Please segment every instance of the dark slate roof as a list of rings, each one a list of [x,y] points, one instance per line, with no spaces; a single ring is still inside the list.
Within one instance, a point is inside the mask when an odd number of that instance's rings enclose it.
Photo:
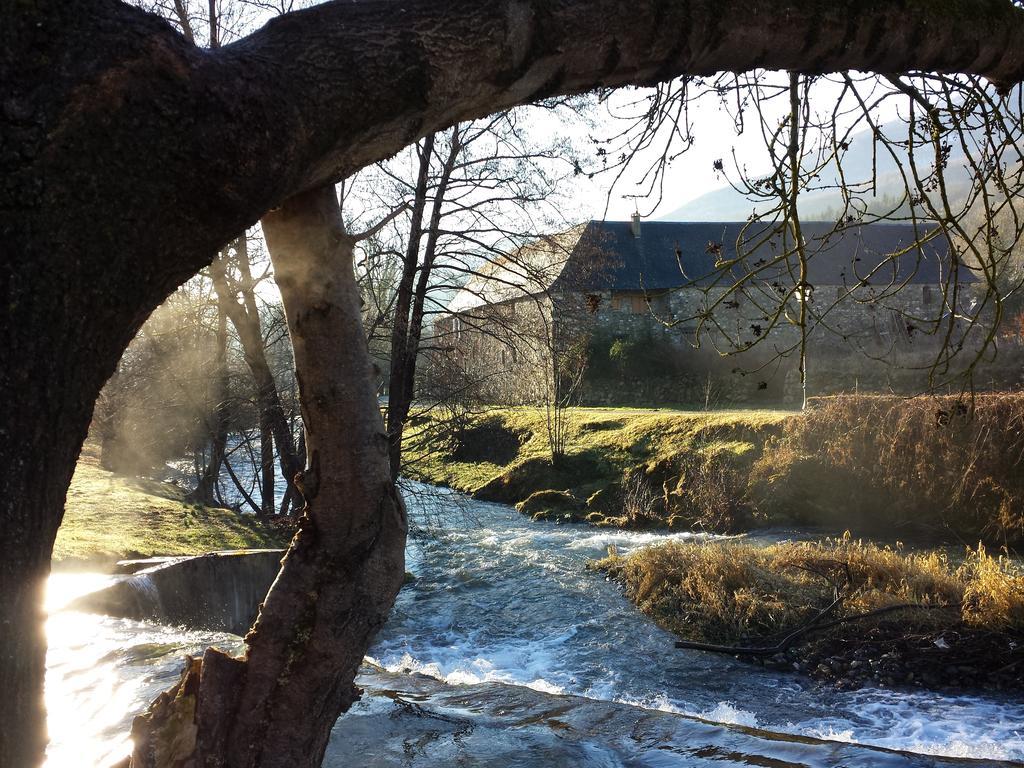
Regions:
[[[590,221],[565,268],[552,287],[556,290],[657,290],[693,285],[708,285],[723,274],[715,265],[717,260],[735,258],[737,240],[747,224],[739,222],[683,222],[641,221],[639,238],[633,236],[630,221]],[[811,285],[855,285],[862,282],[877,285],[900,283],[938,284],[946,280],[951,267],[946,239],[937,236],[932,242],[894,258],[893,254],[910,247],[916,240],[912,224],[858,224],[835,233],[835,222],[806,222],[801,225],[808,252],[808,275]],[[743,240],[743,251],[750,251],[743,264],[732,267],[730,282],[784,254],[785,249],[779,234],[754,248],[770,229],[768,224],[750,224]],[[757,279],[771,280],[796,270],[796,255],[770,269],[764,268]],[[961,270],[959,278],[966,283],[975,281],[969,270]]]

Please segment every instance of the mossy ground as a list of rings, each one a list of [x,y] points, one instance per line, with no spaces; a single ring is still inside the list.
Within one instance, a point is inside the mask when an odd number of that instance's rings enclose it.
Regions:
[[[285,546],[290,536],[287,531],[258,524],[251,516],[243,516],[231,510],[205,507],[186,502],[184,491],[172,485],[117,475],[103,470],[93,452],[87,447],[80,460],[68,493],[64,518],[55,543],[53,561],[55,567],[105,567],[120,559],[145,556],[198,554],[214,550],[275,547]]]
[[[769,436],[778,432],[781,423],[792,412],[772,410],[685,411],[605,408],[572,408],[565,413],[568,435],[566,454],[556,464],[551,463],[544,408],[523,407],[492,410],[473,418],[444,446],[433,440],[417,451],[417,432],[437,426],[423,422],[409,430],[406,473],[417,479],[448,486],[481,498],[517,504],[544,490],[567,493],[582,504],[575,517],[563,503],[548,511],[531,504],[532,515],[557,519],[582,519],[608,525],[658,526],[696,523],[695,514],[685,515],[681,498],[697,485],[685,476],[687,464],[741,465],[749,468]],[[630,510],[630,493],[643,497]]]
[[[969,687],[1024,688],[1024,569],[1006,557],[993,557],[980,547],[954,559],[939,551],[910,552],[844,538],[821,542],[784,543],[761,547],[747,543],[703,544],[673,542],[640,550],[624,558],[614,553],[592,565],[619,581],[630,599],[658,623],[684,639],[738,647],[770,647],[814,618],[840,594],[843,598],[821,622],[823,631],[803,635],[794,646],[769,655],[769,663],[795,668],[847,688],[870,681],[887,685],[922,685],[926,687]],[[915,606],[852,620],[897,604]]]

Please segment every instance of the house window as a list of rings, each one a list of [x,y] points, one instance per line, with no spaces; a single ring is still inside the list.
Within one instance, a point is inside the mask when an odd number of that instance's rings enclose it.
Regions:
[[[636,314],[647,312],[647,302],[643,293],[620,293],[612,297],[612,310]]]
[[[596,313],[599,309],[601,304],[601,296],[598,294],[586,294],[586,303],[588,311],[592,314]]]
[[[933,302],[933,294],[931,286],[925,285],[922,291],[922,300],[925,305],[931,305]]]

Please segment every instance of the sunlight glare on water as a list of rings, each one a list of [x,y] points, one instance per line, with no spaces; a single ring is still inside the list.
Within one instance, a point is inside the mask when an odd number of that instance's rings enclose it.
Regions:
[[[60,609],[75,598],[111,583],[116,577],[99,574],[54,574],[49,579],[46,599],[48,652],[45,696],[50,738],[44,768],[105,768],[129,755],[131,715],[143,711],[151,700],[177,678],[184,653],[197,653],[211,643],[234,649],[240,640],[232,635],[189,631],[154,624]]]
[[[122,731],[120,738],[110,739],[105,734],[120,722],[134,699],[136,685],[112,675],[102,659],[117,647],[117,638],[104,638],[101,629],[105,619],[99,616],[60,609],[77,597],[100,588],[111,582],[113,577],[97,574],[55,574],[48,580],[45,605],[49,615],[45,626],[50,651],[47,658],[48,671],[45,694],[51,743],[47,753],[46,768],[66,768],[103,765],[127,754],[130,743],[127,732]]]

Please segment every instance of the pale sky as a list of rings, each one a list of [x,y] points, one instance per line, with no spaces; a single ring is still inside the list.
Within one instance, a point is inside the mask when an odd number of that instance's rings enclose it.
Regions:
[[[578,201],[583,218],[601,218],[606,202],[608,206],[607,218],[611,220],[626,220],[637,206],[642,214],[655,218],[667,215],[684,204],[708,192],[728,186],[726,179],[714,170],[713,163],[721,158],[728,173],[737,161],[755,174],[771,167],[761,130],[753,110],[749,110],[744,131],[738,135],[734,121],[714,95],[706,94],[690,103],[690,121],[694,140],[692,147],[673,161],[666,174],[662,200],[635,201],[628,196],[641,190],[636,186],[644,163],[626,174],[609,196],[608,180],[599,178],[594,181],[581,180],[578,185]],[[815,84],[811,104],[821,104],[814,111],[820,117],[829,116],[840,91],[838,84],[820,81]],[[891,100],[873,113],[874,119],[884,123],[896,116],[896,100]],[[612,104],[624,104],[637,98],[643,91],[636,89],[620,89],[610,99]],[[617,121],[605,117],[595,131],[615,131]],[[779,120],[784,105],[780,99],[778,104],[767,108],[775,113],[774,120]],[[763,76],[778,81],[786,76],[779,73],[767,73]]]

